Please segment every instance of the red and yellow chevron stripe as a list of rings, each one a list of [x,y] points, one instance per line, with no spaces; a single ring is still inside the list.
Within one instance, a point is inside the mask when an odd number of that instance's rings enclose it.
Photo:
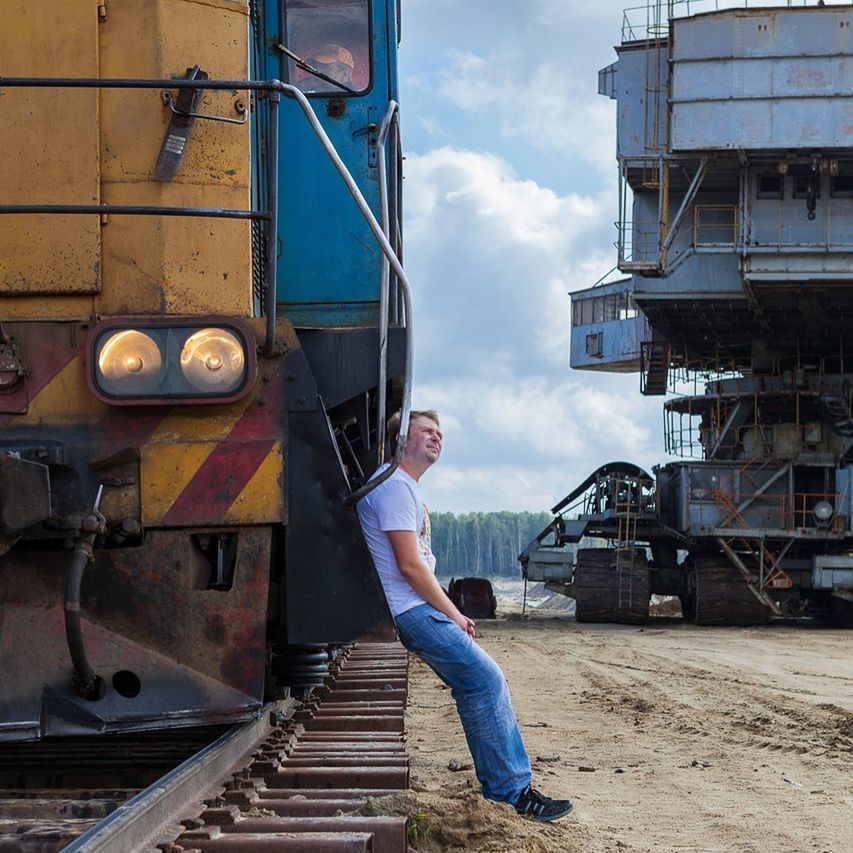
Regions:
[[[26,382],[15,392],[0,399],[0,422],[15,428],[36,427],[45,439],[74,441],[84,434],[91,437],[92,462],[126,456],[139,458],[139,500],[142,524],[150,527],[210,526],[272,523],[283,520],[283,435],[282,390],[275,363],[264,366],[264,377],[246,397],[233,404],[165,407],[111,407],[98,401],[87,386],[83,353],[68,331],[68,324],[33,323],[24,331],[30,340],[38,340],[38,359],[34,358]]]

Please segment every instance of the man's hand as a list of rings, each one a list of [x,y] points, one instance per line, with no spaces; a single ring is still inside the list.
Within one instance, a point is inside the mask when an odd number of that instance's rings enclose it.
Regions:
[[[475,636],[475,622],[463,614],[460,613],[458,619],[454,618],[455,623],[473,639]]]
[[[473,638],[475,634],[475,623],[461,613],[448,597],[420,555],[417,546],[417,540],[414,531],[401,530],[387,532],[401,575],[424,600],[451,619],[467,634]]]

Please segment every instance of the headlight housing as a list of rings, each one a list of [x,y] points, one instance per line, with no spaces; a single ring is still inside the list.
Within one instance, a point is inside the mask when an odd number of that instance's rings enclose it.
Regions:
[[[134,320],[129,318],[114,319],[95,327],[90,335],[89,381],[96,395],[105,402],[116,404],[168,404],[178,402],[213,403],[230,402],[243,396],[253,384],[256,372],[255,338],[245,322],[229,318],[204,317],[183,320],[172,318]]]

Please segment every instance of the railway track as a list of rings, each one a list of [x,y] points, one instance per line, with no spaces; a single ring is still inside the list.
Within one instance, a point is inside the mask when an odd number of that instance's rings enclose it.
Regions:
[[[290,701],[268,705],[256,721],[224,729],[210,728],[11,744],[0,747],[0,853],[55,853],[122,853],[157,850],[167,853],[277,850],[286,853],[407,853],[406,816],[380,817],[358,814],[374,798],[398,794],[408,787],[408,765],[403,728],[407,683],[407,654],[399,644],[356,644],[332,664],[324,687],[301,702]]]

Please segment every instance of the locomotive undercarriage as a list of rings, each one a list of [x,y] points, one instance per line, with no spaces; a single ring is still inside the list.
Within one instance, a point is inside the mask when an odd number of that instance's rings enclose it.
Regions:
[[[388,637],[391,624],[382,592],[366,552],[355,515],[342,501],[375,457],[375,361],[363,356],[376,352],[376,330],[294,332],[287,322],[278,321],[284,354],[260,362],[258,387],[248,402],[197,414],[196,440],[179,442],[172,455],[195,456],[209,421],[232,423],[205,461],[186,475],[156,441],[157,429],[167,432],[168,420],[185,416],[171,407],[139,409],[96,407],[88,423],[6,427],[0,449],[0,514],[3,553],[0,557],[0,740],[203,724],[249,718],[267,696],[314,685],[326,674],[330,646],[361,636]],[[67,323],[19,325],[18,338],[72,342]],[[69,596],[71,566],[88,532],[95,546],[84,563],[78,606]],[[389,376],[401,374],[403,335],[392,329],[389,341]],[[283,459],[283,476],[254,489],[252,485],[276,459]],[[82,648],[76,655],[65,614],[75,611]],[[167,506],[153,486],[178,481]],[[396,385],[388,383],[391,406],[399,397]],[[251,428],[249,437],[241,437],[240,424]]]

